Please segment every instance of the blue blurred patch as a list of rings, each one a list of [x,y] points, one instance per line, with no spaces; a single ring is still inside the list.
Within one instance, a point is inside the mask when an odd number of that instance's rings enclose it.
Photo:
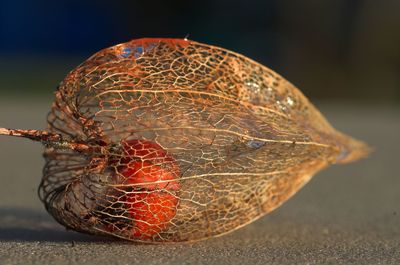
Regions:
[[[251,140],[247,142],[247,146],[254,149],[257,149],[265,145],[265,142],[256,140]]]
[[[141,46],[138,46],[134,47],[126,47],[122,50],[120,55],[124,58],[127,58],[133,54],[133,55],[136,59],[140,57],[143,53],[144,52],[144,48]]]
[[[128,56],[132,53],[132,49],[128,47],[127,47],[123,49],[121,53],[121,56],[125,58],[130,57]]]
[[[135,58],[137,58],[143,54],[143,47],[141,46],[137,46],[135,50]]]

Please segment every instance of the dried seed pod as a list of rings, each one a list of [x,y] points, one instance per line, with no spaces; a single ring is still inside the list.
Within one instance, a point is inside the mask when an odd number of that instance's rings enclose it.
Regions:
[[[224,49],[187,40],[171,39],[139,39],[105,49],[95,54],[67,75],[55,93],[56,98],[48,117],[48,131],[0,129],[0,134],[19,136],[41,141],[46,145],[44,174],[39,189],[40,197],[49,213],[59,222],[69,228],[86,233],[116,236],[128,240],[151,243],[201,240],[230,232],[251,222],[276,208],[294,194],[318,171],[333,163],[351,162],[367,154],[368,148],[365,144],[334,130],[315,107],[289,82],[271,70],[241,55]]]

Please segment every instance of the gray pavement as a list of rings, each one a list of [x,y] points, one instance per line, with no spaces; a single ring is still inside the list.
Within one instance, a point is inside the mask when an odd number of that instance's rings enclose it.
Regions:
[[[45,211],[35,192],[40,180],[43,163],[41,145],[26,140],[0,137],[0,264],[205,264],[209,265],[216,264],[400,264],[400,108],[384,106],[355,106],[323,103],[320,107],[335,127],[366,141],[375,148],[375,152],[367,159],[348,165],[332,167],[320,173],[293,198],[272,213],[245,227],[228,235],[193,244],[184,243],[165,245],[139,245],[128,242],[85,235],[66,230],[52,219]],[[0,126],[9,127],[43,129],[50,101],[32,102],[0,99]]]

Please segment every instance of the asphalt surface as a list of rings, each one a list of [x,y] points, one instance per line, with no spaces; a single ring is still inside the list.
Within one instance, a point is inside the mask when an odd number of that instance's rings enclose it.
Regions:
[[[333,104],[323,104],[319,107],[336,128],[368,142],[376,150],[369,158],[352,164],[332,167],[319,173],[297,194],[285,204],[272,213],[241,229],[228,235],[193,244],[184,243],[165,245],[139,245],[128,242],[85,235],[66,230],[49,216],[37,197],[36,190],[40,180],[43,163],[41,145],[27,140],[0,137],[0,264],[215,264],[400,264],[400,140],[400,108],[384,106],[357,106]],[[0,99],[0,126],[20,128],[43,129],[45,125],[45,117],[51,101],[33,102]]]

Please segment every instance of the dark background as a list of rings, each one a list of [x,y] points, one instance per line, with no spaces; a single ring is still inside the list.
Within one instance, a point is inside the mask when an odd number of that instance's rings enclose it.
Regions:
[[[172,37],[183,38],[187,36],[193,40],[223,47],[243,54],[273,69],[295,84],[311,99],[375,103],[400,102],[400,0],[309,0],[295,1],[281,0],[235,1],[231,0],[197,1],[176,0],[172,1],[89,1],[13,0],[15,1],[0,1],[0,97],[51,97],[55,88],[68,72],[96,51],[115,44],[143,37]]]

